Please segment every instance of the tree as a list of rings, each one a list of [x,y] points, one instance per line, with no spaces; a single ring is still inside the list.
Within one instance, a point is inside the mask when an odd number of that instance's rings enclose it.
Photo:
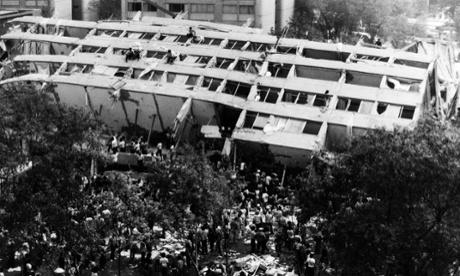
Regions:
[[[45,230],[54,231],[58,237],[52,243],[58,249],[65,245],[75,249],[87,246],[95,246],[93,236],[84,225],[76,225],[69,217],[69,208],[81,208],[84,204],[84,197],[81,189],[83,176],[89,176],[92,160],[103,160],[99,138],[99,122],[83,110],[55,103],[49,95],[38,91],[32,86],[13,86],[8,88],[2,86],[0,106],[0,163],[3,179],[0,197],[0,228],[8,232],[8,239],[17,243],[26,241],[30,243],[39,262],[38,256],[43,256],[48,264],[52,266],[56,258],[45,253],[56,252],[60,250],[49,250],[50,244],[44,241],[41,235]],[[24,169],[26,164],[31,165]]]
[[[147,182],[158,194],[158,198],[162,211],[161,215],[169,222],[169,226],[176,230],[180,230],[184,224],[193,224],[197,222],[204,222],[210,213],[219,213],[225,208],[230,208],[232,201],[230,194],[230,188],[224,175],[220,175],[213,170],[206,155],[194,151],[190,145],[186,145],[178,149],[176,158],[172,163],[162,162],[156,163],[147,169],[151,176],[147,178]]]
[[[233,199],[231,195],[231,189],[225,176],[213,170],[209,161],[204,153],[196,152],[189,144],[177,149],[177,154],[172,162],[160,162],[150,165],[147,169],[150,174],[146,179],[147,184],[155,195],[155,200],[159,204],[157,209],[149,216],[157,222],[161,222],[161,227],[169,229],[178,234],[180,238],[184,239],[189,231],[196,231],[198,224],[208,222],[210,216],[214,216],[215,220],[219,221],[223,210],[232,207]]]
[[[370,1],[366,0],[331,0],[321,1],[317,0],[303,1],[297,0],[294,14],[289,24],[289,36],[299,38],[305,37],[305,32],[309,33],[308,38],[314,40],[330,40],[334,41],[339,40],[343,42],[356,43],[359,37],[356,33],[366,32],[372,37],[378,36],[388,38],[390,35],[395,34],[392,30],[395,26],[399,27],[398,32],[403,36],[414,36],[414,30],[408,20],[407,14],[419,14],[412,11],[410,1],[382,0],[379,1],[375,0]],[[398,18],[396,26],[393,18]],[[398,42],[406,40],[398,39]]]
[[[396,48],[402,48],[408,44],[413,41],[413,38],[425,37],[425,26],[418,23],[410,24],[407,23],[407,17],[404,15],[397,15],[399,16],[390,17],[382,24],[381,31],[380,35],[391,41],[392,45]]]
[[[102,20],[112,19],[113,20],[120,20],[121,18],[121,1],[115,0],[91,0],[89,5],[89,9],[96,13],[99,19]]]
[[[333,155],[323,153],[315,158],[308,175],[299,180],[307,183],[301,194],[301,200],[309,204],[302,207],[307,215],[318,212],[329,220],[324,230],[336,257],[336,267],[345,275],[447,275],[449,269],[459,258],[459,244],[460,224],[455,217],[460,210],[460,188],[457,183],[460,179],[460,139],[460,130],[457,126],[428,119],[419,123],[414,130],[400,129],[389,131],[381,129],[368,131],[366,135],[353,139],[345,152]]]
[[[436,10],[439,9],[445,10],[447,14],[454,22],[454,27],[457,34],[457,38],[460,38],[460,4],[458,1],[454,0],[432,0],[429,4],[436,7]]]

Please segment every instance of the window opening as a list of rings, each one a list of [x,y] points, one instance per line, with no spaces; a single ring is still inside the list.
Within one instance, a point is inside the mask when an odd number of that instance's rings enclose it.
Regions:
[[[196,85],[198,78],[198,76],[194,75],[190,75],[185,83],[187,85],[194,85],[192,86]]]
[[[128,11],[134,11],[132,12],[142,11],[142,3],[140,2],[128,2]]]
[[[227,69],[234,61],[235,60],[229,59],[217,58],[216,64],[215,66],[216,68]]]
[[[155,81],[160,82],[162,78],[164,71],[154,71],[154,73],[153,73],[151,78],[150,79],[151,81]]]
[[[210,91],[216,91],[220,85],[222,81],[221,79],[216,79],[208,77],[205,77],[203,80],[202,87],[206,88]]]
[[[195,63],[197,63],[206,64],[206,66],[211,58],[211,57],[200,56],[202,57],[198,57]]]
[[[282,78],[287,78],[288,75],[292,66],[293,65],[288,64],[274,63],[270,63],[268,67],[268,71],[266,75],[267,76],[277,77]]]
[[[146,57],[148,58],[152,58],[163,59],[166,54],[167,53],[155,51],[148,51]]]
[[[302,132],[303,133],[305,134],[318,135],[319,132],[321,128],[322,124],[321,122],[311,121],[307,121],[307,122]]]
[[[379,115],[385,112],[388,106],[388,104],[382,103],[378,103],[377,110],[377,112]]]
[[[247,98],[250,92],[251,86],[247,84],[236,82],[228,81],[223,91],[223,93],[230,94],[238,97]]]
[[[258,94],[259,101],[263,102],[272,103],[276,103],[279,96],[281,89],[279,88],[263,87],[259,87]]]
[[[149,40],[150,40],[157,34],[153,33],[143,33],[140,37],[140,39]]]
[[[213,39],[210,44],[210,45],[219,46],[222,42],[224,40],[220,39]]]
[[[323,107],[327,106],[328,98],[327,96],[321,95],[316,95],[315,99],[313,103],[313,106],[322,107]]]
[[[287,54],[296,54],[297,52],[297,47],[279,47],[281,46],[277,47],[277,52]]]
[[[401,108],[403,109],[402,110],[400,115],[399,118],[408,119],[413,119],[413,118],[415,111],[415,107],[405,106]]]
[[[157,12],[157,7],[148,3],[143,3],[144,7],[144,11],[153,12]]]
[[[233,49],[238,50],[242,48],[246,43],[245,41],[239,41],[231,40],[226,44],[225,49]]]
[[[178,13],[184,11],[185,11],[185,4],[181,4],[177,3],[173,4],[174,3],[170,3],[169,6],[169,11]]]
[[[249,112],[247,112],[244,123],[243,128],[252,128],[253,124],[254,124],[255,120],[257,117],[257,113]]]

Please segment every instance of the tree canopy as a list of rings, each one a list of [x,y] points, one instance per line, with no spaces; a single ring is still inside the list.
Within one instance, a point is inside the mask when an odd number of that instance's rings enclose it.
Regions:
[[[58,234],[60,242],[76,248],[87,245],[87,229],[73,224],[68,218],[68,208],[75,206],[82,206],[84,197],[81,192],[82,176],[89,176],[90,167],[93,159],[102,160],[100,144],[98,140],[99,122],[83,110],[58,104],[46,93],[40,93],[32,86],[21,86],[1,90],[0,113],[0,163],[2,178],[0,196],[0,229],[8,232],[7,238],[11,241],[28,241],[40,249],[41,245],[38,241],[45,228]]]
[[[460,209],[460,161],[460,130],[457,126],[428,119],[419,123],[414,130],[400,129],[389,131],[380,129],[369,131],[366,135],[353,139],[345,151],[334,155],[322,153],[315,158],[309,174],[298,179],[304,183],[301,200],[304,212],[308,216],[319,213],[329,220],[325,227],[331,247],[334,252],[336,267],[345,275],[447,275],[449,269],[458,259],[460,226],[456,217]]]
[[[232,202],[230,190],[225,175],[214,172],[205,154],[197,154],[191,146],[179,147],[172,160],[146,164],[147,175],[138,183],[124,173],[112,172],[91,180],[90,173],[93,159],[103,164],[106,160],[101,140],[101,123],[84,110],[57,103],[46,93],[38,92],[34,86],[13,86],[0,90],[0,165],[2,177],[0,195],[0,248],[6,248],[8,244],[20,244],[27,241],[34,250],[33,255],[38,260],[33,264],[38,264],[44,259],[50,268],[56,265],[57,256],[64,250],[87,252],[97,251],[107,237],[114,235],[127,246],[133,241],[140,242],[151,237],[153,224],[157,224],[174,231],[183,233],[194,228],[198,223],[207,221],[209,214],[221,213],[224,208],[229,208]],[[42,233],[57,234],[52,241],[43,239]]]
[[[147,169],[151,174],[146,180],[149,185],[151,185],[151,189],[156,191],[158,200],[160,204],[159,208],[161,212],[157,212],[158,219],[162,220],[165,226],[170,227],[176,231],[190,229],[190,225],[196,225],[197,222],[205,222],[210,214],[220,214],[223,209],[232,207],[232,199],[230,195],[230,189],[225,176],[213,170],[206,155],[195,152],[191,145],[186,145],[178,150],[177,154],[171,163],[157,163]]]
[[[328,0],[324,1],[316,0],[308,1],[296,1],[294,14],[290,22],[288,35],[297,38],[304,38],[308,32],[307,38],[314,40],[339,40],[345,42],[352,43],[356,42],[362,33],[369,33],[372,37],[377,36],[387,38],[391,38],[394,44],[399,47],[405,40],[407,36],[416,36],[421,34],[422,29],[417,25],[411,25],[407,20],[409,15],[417,15],[422,13],[423,5],[419,4],[415,5],[410,1],[380,0],[374,0],[370,1],[364,0],[350,0],[346,1],[338,0]]]
[[[114,20],[121,19],[121,1],[113,0],[91,0],[89,4],[89,9],[90,9],[96,13],[100,21],[101,20],[105,20],[110,19]]]

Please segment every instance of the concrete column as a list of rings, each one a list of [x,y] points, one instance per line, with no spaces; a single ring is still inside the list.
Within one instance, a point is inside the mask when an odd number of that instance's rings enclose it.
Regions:
[[[222,22],[223,19],[222,18],[223,0],[216,0],[214,7],[214,21],[217,22]]]
[[[121,19],[123,20],[127,20],[127,12],[128,4],[127,0],[121,0]]]

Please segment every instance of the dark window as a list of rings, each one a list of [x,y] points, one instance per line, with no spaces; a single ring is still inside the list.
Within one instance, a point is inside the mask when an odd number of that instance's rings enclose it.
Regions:
[[[236,82],[228,81],[223,91],[223,93],[230,94],[238,97],[247,98],[249,94],[251,87],[249,84],[240,83]]]
[[[240,5],[239,8],[239,14],[254,14],[254,6],[250,5]]]
[[[220,85],[222,80],[218,79],[214,79],[209,77],[205,77],[202,84],[202,87],[208,88],[209,91],[216,91]]]
[[[322,123],[320,122],[311,121],[307,121],[307,122],[303,130],[304,135],[305,134],[308,134],[317,135],[319,132],[322,125]]]
[[[144,3],[143,6],[144,4],[144,11],[156,12],[157,11],[157,7],[154,6],[148,3]]]
[[[360,108],[361,102],[361,100],[339,98],[336,108],[337,110],[341,110],[353,112],[358,112]]]
[[[306,94],[301,94],[303,93],[299,94],[297,101],[297,104],[308,104],[308,95]]]
[[[388,105],[384,103],[378,103],[377,109],[377,113],[380,114],[384,113],[386,110]]]
[[[264,87],[260,87],[258,92],[260,97],[260,101],[263,102],[272,103],[276,103],[281,89],[277,88]]]
[[[169,4],[169,11],[173,12],[177,12],[178,13],[184,11],[185,11],[185,4]]]
[[[351,100],[350,103],[348,110],[348,111],[353,112],[358,112],[360,105],[361,101],[359,100]]]
[[[138,2],[132,2],[128,3],[128,11],[142,11],[142,3]]]
[[[231,40],[226,44],[225,49],[234,49],[238,50],[242,48],[247,42],[245,41],[237,41]]]
[[[268,69],[272,77],[285,78],[289,75],[290,70],[292,66],[291,64],[290,64],[271,63],[270,62]]]
[[[415,107],[410,107],[407,106],[403,107],[400,117],[400,118],[409,119],[413,119],[414,114],[415,110]]]
[[[313,106],[317,106],[319,107],[326,106],[327,97],[326,96],[318,95],[317,95],[314,101]]]
[[[253,125],[257,116],[257,113],[248,112],[246,116],[245,121],[243,127],[246,128],[252,128]]]
[[[229,59],[217,58],[217,61],[215,66],[216,68],[227,69],[230,65],[231,64],[235,61],[231,59]]]

